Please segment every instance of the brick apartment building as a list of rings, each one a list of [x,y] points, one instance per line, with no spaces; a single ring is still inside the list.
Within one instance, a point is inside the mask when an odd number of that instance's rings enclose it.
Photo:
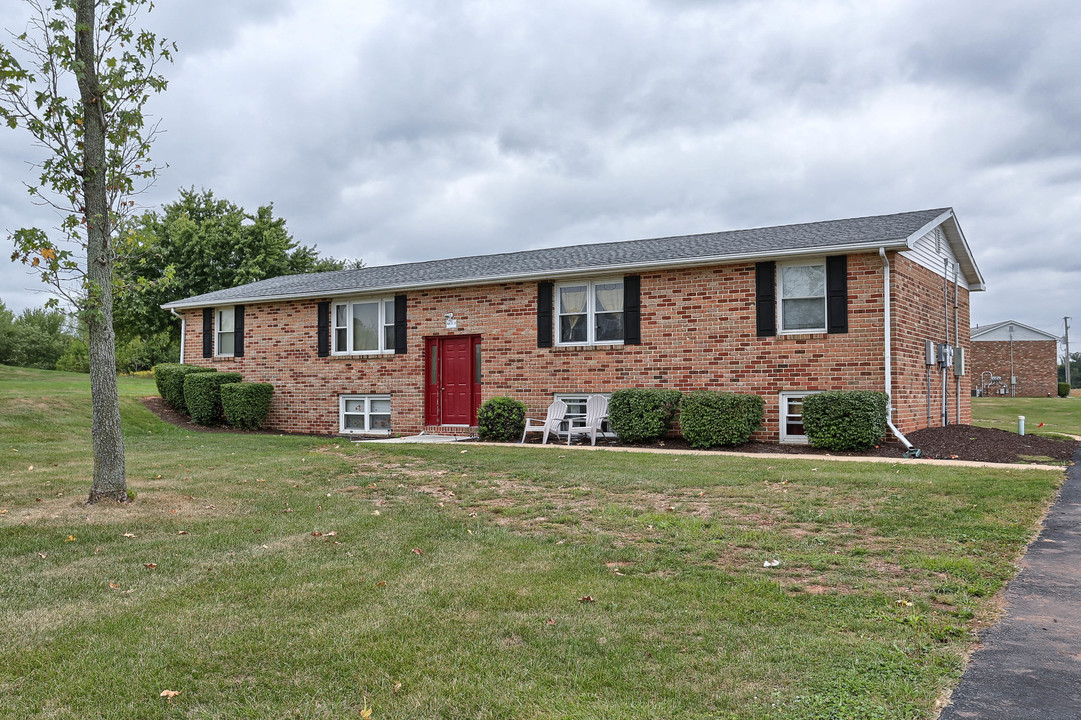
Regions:
[[[970,365],[970,377],[973,390],[982,395],[1005,395],[1031,397],[1053,397],[1057,395],[1058,370],[1058,336],[1014,321],[1004,321],[971,329],[972,350]]]
[[[748,230],[536,250],[275,278],[165,304],[182,316],[182,361],[241,372],[246,380],[273,383],[275,392],[268,424],[275,429],[322,434],[458,433],[474,424],[481,401],[504,394],[524,401],[536,417],[557,397],[579,411],[587,395],[632,387],[722,390],[762,395],[767,416],[759,439],[802,442],[801,400],[808,393],[834,389],[892,390],[893,422],[905,433],[933,424],[970,420],[969,382],[927,363],[926,341],[969,348],[969,292],[983,290],[983,280],[951,208]],[[925,389],[936,382],[934,399]]]

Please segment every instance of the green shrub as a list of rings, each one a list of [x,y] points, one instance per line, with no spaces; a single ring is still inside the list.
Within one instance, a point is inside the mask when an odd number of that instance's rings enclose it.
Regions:
[[[687,394],[681,399],[680,424],[683,436],[692,447],[703,449],[712,447],[744,444],[761,425],[764,414],[764,403],[762,398],[756,395],[709,391],[698,391]]]
[[[812,445],[826,449],[840,451],[849,450],[858,451],[865,450],[879,443],[886,434],[886,418],[887,398],[885,393],[869,391],[831,391],[805,396],[802,407],[804,430]]]
[[[55,369],[62,371],[82,373],[89,373],[89,350],[87,341],[80,338],[75,338],[69,344],[56,363]]]
[[[640,388],[633,388],[614,391],[610,397],[608,409],[610,426],[621,442],[633,444],[655,441],[663,437],[669,428],[673,417],[679,405],[681,394],[675,390]]]
[[[193,365],[169,363],[164,363],[154,366],[154,377],[159,394],[167,405],[176,410],[186,414],[188,411],[184,394],[184,379],[188,374],[197,373],[216,372],[215,368],[206,368]]]
[[[1070,383],[1064,382],[1058,382],[1058,397],[1069,397],[1071,388]]]
[[[252,430],[259,428],[265,421],[270,409],[271,398],[273,394],[273,385],[266,383],[235,382],[221,385],[220,391],[222,407],[225,419],[231,425],[238,428]]]
[[[218,422],[222,414],[221,394],[220,390],[222,385],[241,382],[241,374],[234,372],[215,372],[211,373],[189,373],[184,378],[184,397],[188,412],[193,422],[204,425],[210,425]]]
[[[478,435],[481,440],[501,442],[518,442],[521,438],[525,427],[526,405],[520,401],[504,396],[490,398],[484,402],[478,412]]]

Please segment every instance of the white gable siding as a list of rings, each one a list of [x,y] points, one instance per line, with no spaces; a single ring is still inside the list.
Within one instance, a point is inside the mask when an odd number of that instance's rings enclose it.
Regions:
[[[949,272],[947,276],[952,285],[954,268],[957,263],[957,259],[951,248],[944,232],[941,227],[936,227],[916,241],[912,250],[902,251],[901,255],[932,271],[941,276],[944,274],[944,259],[949,259]],[[962,271],[958,276],[959,286],[970,289]]]
[[[972,334],[972,341],[1007,341],[1011,339],[1011,327],[1012,329],[1012,338],[1015,342],[1020,341],[1041,341],[1058,340],[1056,336],[1049,334],[1036,332],[1022,325],[1005,323],[1000,326],[978,335],[979,330],[974,328]]]

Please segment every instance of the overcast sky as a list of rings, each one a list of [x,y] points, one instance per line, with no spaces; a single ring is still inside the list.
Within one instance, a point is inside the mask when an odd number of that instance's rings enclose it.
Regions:
[[[206,188],[251,210],[272,202],[296,239],[334,257],[358,257],[373,265],[542,247],[745,228],[953,206],[989,289],[973,295],[973,321],[982,325],[1010,318],[1061,335],[1064,314],[1077,322],[1075,346],[1081,346],[1081,4],[1074,0],[717,1],[693,0],[398,1],[328,0],[160,0],[143,24],[180,45],[167,91],[150,106],[166,132],[156,143],[154,159],[169,165],[144,201],[150,208],[174,200],[180,187]],[[32,206],[24,188],[40,155],[24,133],[0,129],[0,230],[56,221]],[[44,303],[39,280],[7,261],[11,244],[0,256],[0,298],[12,309]],[[27,11],[12,0],[0,4],[0,26],[22,31]]]

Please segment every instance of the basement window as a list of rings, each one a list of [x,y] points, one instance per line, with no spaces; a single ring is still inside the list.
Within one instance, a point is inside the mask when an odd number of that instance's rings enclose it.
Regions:
[[[391,431],[391,399],[389,395],[341,395],[340,400],[340,433],[347,434],[389,435]]]
[[[803,401],[806,396],[816,394],[815,392],[781,392],[780,397],[780,443],[807,444],[809,440],[805,432],[803,424]]]

